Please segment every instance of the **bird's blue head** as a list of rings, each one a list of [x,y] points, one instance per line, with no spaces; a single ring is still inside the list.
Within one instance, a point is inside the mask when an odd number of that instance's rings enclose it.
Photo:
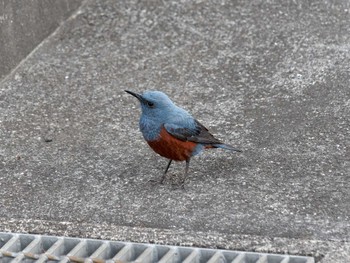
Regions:
[[[142,110],[142,115],[149,118],[156,119],[162,119],[176,108],[178,108],[176,106],[165,93],[158,91],[146,91],[142,94],[139,94],[131,91],[125,90],[128,93],[137,98],[140,102]]]
[[[185,110],[177,106],[171,101],[167,95],[162,92],[158,91],[145,91],[144,93],[140,94],[125,90],[128,93],[137,98],[140,102],[142,109],[142,113],[139,124],[141,130],[144,137],[147,141],[152,141],[158,138],[160,131],[164,124],[168,124],[177,125],[181,127],[194,128],[195,126],[195,121],[191,115]]]

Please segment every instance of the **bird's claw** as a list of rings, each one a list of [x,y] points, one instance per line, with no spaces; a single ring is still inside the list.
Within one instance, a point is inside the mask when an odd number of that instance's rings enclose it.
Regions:
[[[163,181],[165,180],[151,179],[148,181],[153,184],[163,184]]]

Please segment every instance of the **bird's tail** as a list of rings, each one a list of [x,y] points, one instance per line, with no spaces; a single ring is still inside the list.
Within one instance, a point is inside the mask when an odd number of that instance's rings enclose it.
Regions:
[[[213,147],[218,148],[229,150],[238,152],[242,152],[242,151],[238,149],[233,147],[233,146],[226,144],[213,144]]]

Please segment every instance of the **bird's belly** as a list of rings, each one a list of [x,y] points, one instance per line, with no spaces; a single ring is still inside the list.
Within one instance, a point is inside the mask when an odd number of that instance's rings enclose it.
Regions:
[[[172,160],[179,161],[183,161],[189,159],[192,155],[193,152],[197,145],[196,143],[187,141],[182,141],[174,137],[166,131],[164,127],[163,127],[157,139],[152,141],[147,141],[150,147],[157,153],[162,156]]]

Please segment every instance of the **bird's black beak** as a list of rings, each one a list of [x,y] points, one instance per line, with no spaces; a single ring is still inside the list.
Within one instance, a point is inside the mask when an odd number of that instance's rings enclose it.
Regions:
[[[139,94],[128,90],[126,90],[124,91],[135,97],[141,102],[144,101],[144,97],[143,99],[142,95]]]

